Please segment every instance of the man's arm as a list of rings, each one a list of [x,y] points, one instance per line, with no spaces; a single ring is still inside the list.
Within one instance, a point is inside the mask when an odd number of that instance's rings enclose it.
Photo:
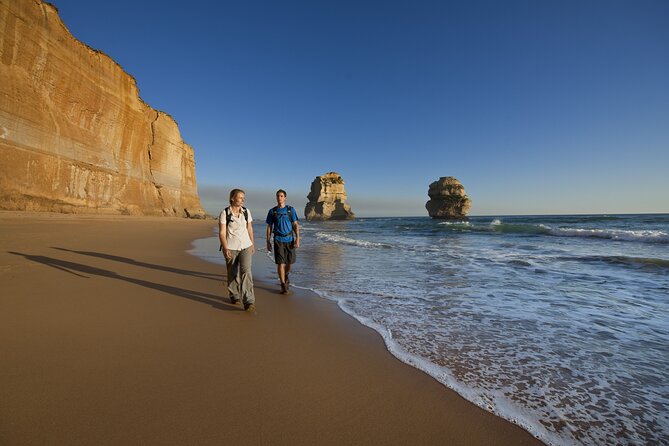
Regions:
[[[267,249],[270,253],[272,251],[271,240],[271,235],[272,225],[268,224],[267,227],[266,235],[267,241]]]
[[[298,221],[293,221],[292,226],[293,224],[293,229],[295,233],[295,247],[298,248],[300,247],[300,241],[299,226],[297,222]]]

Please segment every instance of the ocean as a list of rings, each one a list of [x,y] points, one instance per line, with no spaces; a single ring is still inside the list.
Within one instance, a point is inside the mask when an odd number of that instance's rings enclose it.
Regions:
[[[638,215],[587,215],[473,217],[459,221],[433,220],[427,217],[363,218],[349,221],[301,222],[302,244],[290,282],[337,302],[341,309],[382,336],[390,352],[402,361],[420,369],[479,406],[521,426],[546,443],[556,445],[669,444],[669,214]],[[221,263],[202,247],[217,242],[209,239],[197,241],[193,253]],[[259,245],[264,247],[264,227],[256,226]],[[263,276],[274,276],[269,264]]]

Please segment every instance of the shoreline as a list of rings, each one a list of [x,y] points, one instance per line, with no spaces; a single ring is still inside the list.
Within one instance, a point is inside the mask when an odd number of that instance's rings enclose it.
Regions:
[[[333,301],[313,298],[300,289],[288,297],[278,295],[278,288],[256,277],[257,313],[250,315],[222,300],[224,268],[187,253],[194,239],[210,237],[216,220],[195,221],[160,217],[122,217],[0,212],[1,273],[6,290],[0,301],[0,352],[4,359],[0,367],[0,441],[27,444],[119,443],[288,444],[543,444],[521,428],[475,406],[423,372],[401,362],[388,351],[380,335],[340,310]]]
[[[450,371],[446,374],[437,366],[426,359],[406,351],[400,344],[387,334],[387,328],[355,313],[351,308],[347,308],[340,299],[323,295],[317,290],[293,284],[291,295],[283,298],[298,297],[302,299],[317,299],[333,306],[335,310],[345,315],[358,324],[368,329],[382,340],[383,348],[399,362],[427,375],[441,385],[445,391],[454,392],[460,397],[484,411],[519,427],[543,444],[560,444],[560,438],[541,431],[538,426],[534,426],[531,419],[521,411],[513,411],[513,416],[506,413],[498,413],[491,407],[486,407],[475,388],[468,387],[457,380]],[[267,257],[267,251],[262,247],[254,257],[254,282],[270,289],[280,290],[273,260]],[[195,240],[192,248],[188,253],[210,263],[225,267],[220,252],[206,249],[207,246],[213,246],[217,240],[217,230],[213,236]],[[263,269],[263,274],[259,279],[256,275],[258,269]],[[481,404],[477,404],[476,399],[481,400]],[[299,252],[297,267],[299,270]],[[258,228],[254,227],[254,231],[258,232]],[[269,270],[269,274],[264,270]]]

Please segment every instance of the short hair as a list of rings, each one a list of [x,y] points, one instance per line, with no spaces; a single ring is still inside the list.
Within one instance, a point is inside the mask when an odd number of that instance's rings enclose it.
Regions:
[[[287,198],[287,194],[285,190],[281,189],[277,190],[276,194],[277,196],[281,193],[283,193]]]
[[[233,200],[236,196],[236,195],[240,193],[245,194],[245,193],[243,190],[235,188],[236,189],[232,189],[230,192],[229,200],[230,204],[233,204]]]

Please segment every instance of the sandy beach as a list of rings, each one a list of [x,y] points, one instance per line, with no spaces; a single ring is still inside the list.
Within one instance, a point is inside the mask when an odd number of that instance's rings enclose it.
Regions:
[[[257,313],[250,314],[224,300],[224,269],[185,253],[193,239],[211,236],[215,222],[165,218],[112,217],[0,212],[0,275],[3,284],[0,299],[0,445],[64,444],[182,444],[289,445],[340,444],[511,445],[541,444],[524,430],[473,405],[422,372],[400,362],[387,351],[380,336],[340,311],[334,303],[303,292],[281,297],[276,286],[256,281]]]

